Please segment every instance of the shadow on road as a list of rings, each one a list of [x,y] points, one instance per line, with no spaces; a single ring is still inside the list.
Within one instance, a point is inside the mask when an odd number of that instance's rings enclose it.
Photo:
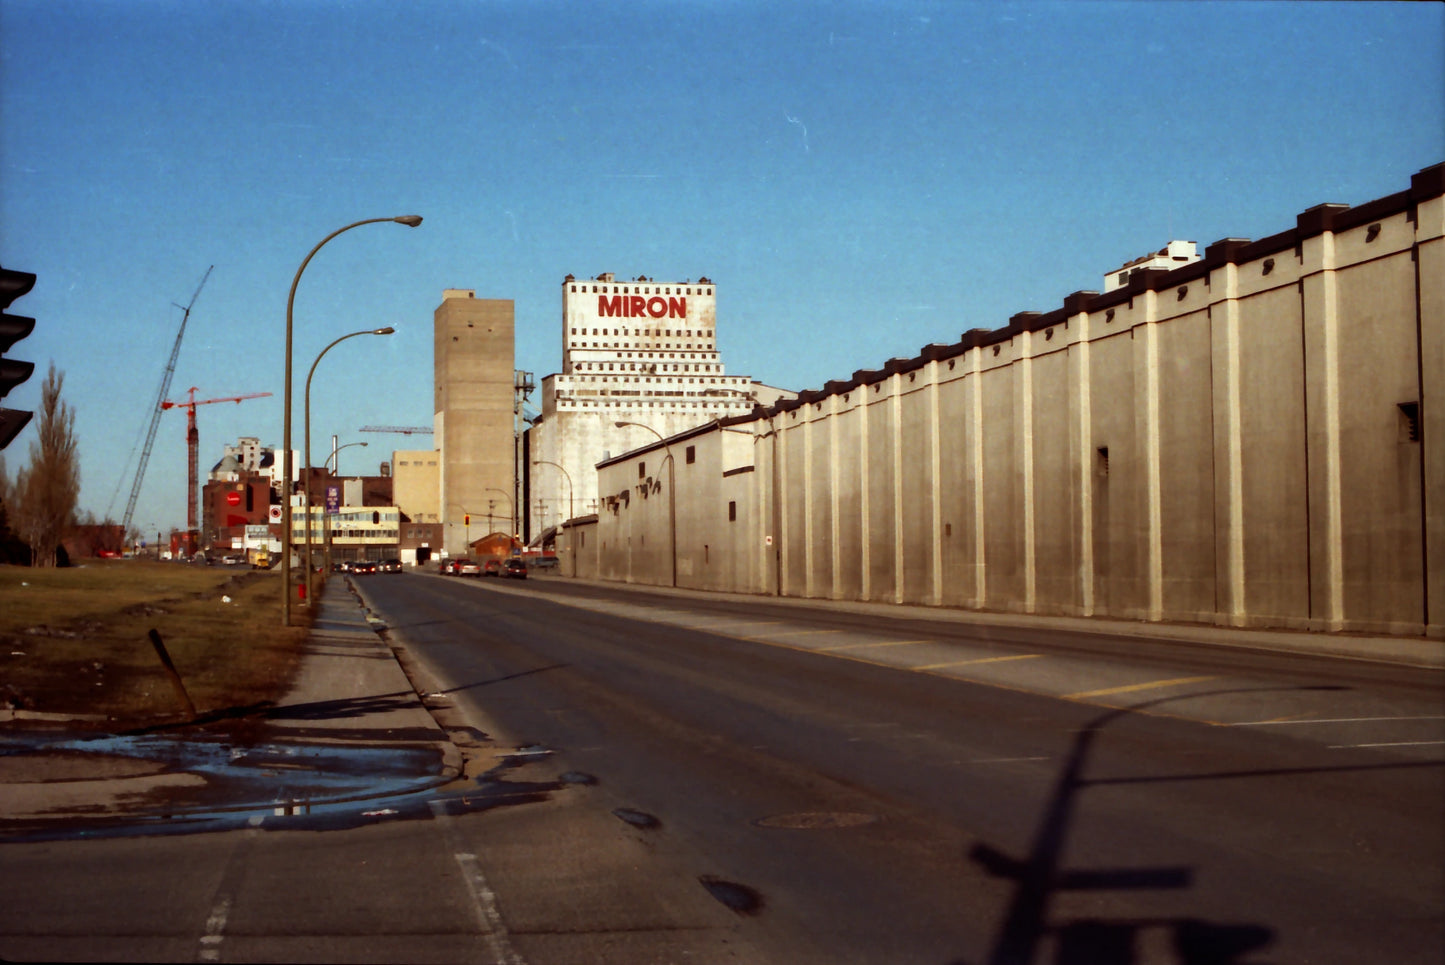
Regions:
[[[1182,697],[1168,697],[1106,712],[1091,721],[1078,733],[1040,821],[1029,854],[1019,860],[981,841],[972,848],[968,857],[992,876],[1015,881],[1013,894],[986,961],[987,965],[1033,965],[1045,937],[1055,937],[1054,965],[1132,965],[1139,961],[1139,938],[1144,929],[1167,931],[1176,960],[1189,965],[1239,965],[1274,941],[1274,929],[1259,923],[1219,923],[1190,918],[1113,920],[1079,918],[1057,926],[1049,922],[1050,901],[1058,892],[1074,890],[1135,890],[1186,889],[1193,884],[1194,868],[1176,866],[1072,870],[1061,867],[1067,839],[1082,792],[1091,786],[1197,779],[1197,775],[1091,780],[1084,778],[1085,765],[1102,731],[1116,720]],[[1275,772],[1227,773],[1217,777],[1259,776]]]
[[[490,679],[459,685],[439,692],[445,695],[450,695],[470,690],[478,689],[554,670],[567,669],[571,664],[553,664]]]

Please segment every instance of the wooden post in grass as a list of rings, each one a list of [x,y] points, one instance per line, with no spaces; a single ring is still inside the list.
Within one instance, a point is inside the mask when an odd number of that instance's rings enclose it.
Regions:
[[[196,716],[196,710],[185,688],[181,678],[174,666],[157,630],[152,627],[148,635],[156,651],[176,693],[183,703],[188,714],[188,718],[193,720]]]

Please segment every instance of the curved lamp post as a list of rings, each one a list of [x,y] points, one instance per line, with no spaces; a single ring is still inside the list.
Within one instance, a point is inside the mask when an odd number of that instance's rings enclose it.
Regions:
[[[311,605],[313,589],[312,540],[311,512],[310,408],[309,403],[312,378],[319,362],[330,349],[347,339],[362,335],[389,335],[394,333],[394,328],[389,326],[370,330],[362,330],[344,335],[334,340],[319,353],[309,369],[305,385],[303,410],[304,416],[304,441],[305,469],[303,486],[306,538],[305,544],[306,592],[307,606]]]
[[[573,501],[573,488],[570,475],[564,467],[552,460],[533,460],[533,465],[550,465],[561,471],[567,483],[569,492],[569,512],[568,517],[569,521],[575,517],[575,509]],[[576,578],[577,572],[576,550],[569,541],[568,548],[574,562],[572,576]]]
[[[510,527],[508,533],[510,547],[510,541],[516,532],[517,519],[511,495],[504,490],[496,487],[488,487],[486,491],[493,492],[497,492],[502,495],[507,499],[509,510]]]
[[[292,460],[291,438],[292,422],[292,361],[294,296],[302,274],[310,261],[323,246],[341,233],[362,225],[381,222],[393,222],[412,227],[420,226],[423,219],[418,214],[394,217],[365,219],[345,226],[329,234],[309,252],[298,268],[288,295],[286,321],[284,378],[283,475],[282,487],[284,495],[282,510],[283,548],[282,559],[283,611],[283,626],[290,626],[290,560],[292,548],[291,512]]]
[[[357,441],[359,442],[348,443],[337,447],[327,458],[323,465],[323,470],[329,473],[331,469],[331,461],[337,458],[340,451],[353,446],[357,446],[366,447],[369,443],[365,441]],[[339,459],[335,468],[339,471]]]
[[[615,426],[619,428],[634,426],[645,429],[655,435],[665,448],[667,454],[665,459],[669,469],[669,506],[671,561],[671,586],[677,587],[676,515],[675,510],[675,465],[671,451],[666,439],[654,428],[643,423],[627,421],[616,421]]]
[[[323,517],[325,521],[324,530],[324,546],[325,572],[329,575],[332,566],[330,513],[323,512]],[[323,470],[329,477],[331,473],[331,460],[337,459],[337,469],[339,469],[339,451],[354,446],[366,447],[368,444],[365,440],[337,446],[327,458],[323,465]],[[308,534],[309,532],[309,502],[308,504]]]

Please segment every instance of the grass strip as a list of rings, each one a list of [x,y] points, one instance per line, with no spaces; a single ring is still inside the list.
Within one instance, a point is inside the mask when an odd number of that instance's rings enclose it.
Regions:
[[[149,630],[157,630],[201,716],[278,701],[289,687],[298,669],[309,626],[281,627],[281,574],[273,571],[140,560],[110,560],[56,570],[0,566],[0,707],[100,718],[109,726],[152,723],[186,717],[149,638]],[[311,610],[292,606],[293,621],[309,622]]]

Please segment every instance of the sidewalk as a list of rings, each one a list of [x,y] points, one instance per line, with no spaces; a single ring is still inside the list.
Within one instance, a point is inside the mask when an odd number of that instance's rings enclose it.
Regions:
[[[364,606],[344,578],[332,577],[319,606],[298,677],[289,693],[268,711],[237,726],[235,722],[189,725],[140,734],[70,734],[62,728],[0,732],[0,832],[6,823],[169,813],[271,808],[301,800],[309,805],[406,793],[446,783],[461,773],[462,755],[429,714],[394,655],[374,630]]]
[[[652,594],[683,599],[727,601],[747,605],[780,606],[957,624],[1122,637],[1165,644],[1173,643],[1329,657],[1435,670],[1445,669],[1445,639],[1415,636],[1394,636],[1358,633],[1333,633],[1299,630],[1221,627],[1217,625],[1138,621],[1113,618],[1078,617],[942,607],[728,592],[558,576],[538,577],[628,592]]]

